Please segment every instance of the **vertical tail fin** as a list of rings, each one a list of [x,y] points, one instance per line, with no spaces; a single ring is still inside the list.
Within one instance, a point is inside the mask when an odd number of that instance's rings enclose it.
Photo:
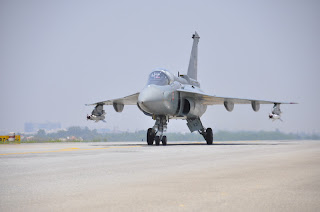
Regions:
[[[193,44],[192,48],[191,53],[189,64],[187,75],[191,78],[195,80],[197,80],[197,67],[198,49],[198,43],[200,38],[196,31],[195,33],[192,37],[193,39]]]

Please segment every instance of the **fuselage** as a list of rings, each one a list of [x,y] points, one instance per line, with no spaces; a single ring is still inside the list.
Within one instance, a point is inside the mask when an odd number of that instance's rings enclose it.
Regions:
[[[206,106],[192,99],[189,99],[178,91],[180,89],[196,91],[203,92],[200,88],[200,84],[196,81],[189,79],[188,76],[175,76],[170,72],[163,69],[159,69],[152,72],[149,76],[147,85],[143,89],[140,93],[138,99],[138,107],[146,114],[152,116],[162,115],[177,119],[181,118],[183,119],[199,117],[203,115],[206,110]]]

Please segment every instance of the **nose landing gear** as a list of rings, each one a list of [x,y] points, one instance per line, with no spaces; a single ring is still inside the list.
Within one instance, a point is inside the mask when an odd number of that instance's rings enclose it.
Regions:
[[[156,146],[159,146],[161,141],[163,146],[167,145],[167,137],[164,135],[162,134],[166,131],[167,127],[167,122],[168,120],[166,116],[158,116],[155,118],[156,120],[155,124],[153,128],[149,128],[147,132],[147,144],[149,145],[153,145],[154,142]]]

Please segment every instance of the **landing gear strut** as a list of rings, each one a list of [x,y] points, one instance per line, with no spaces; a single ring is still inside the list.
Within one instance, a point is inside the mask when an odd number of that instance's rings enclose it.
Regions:
[[[156,116],[155,119],[156,120],[155,124],[153,128],[149,128],[147,132],[147,144],[149,145],[153,145],[154,141],[155,141],[156,146],[159,146],[161,141],[163,145],[166,145],[167,143],[167,137],[163,135],[167,128],[167,124],[168,118],[165,116]]]
[[[208,145],[212,145],[213,143],[213,133],[211,128],[207,128],[207,129],[204,128],[200,119],[201,118],[195,118],[191,119],[187,119],[187,125],[189,128],[191,132],[197,131],[203,136],[206,141]]]

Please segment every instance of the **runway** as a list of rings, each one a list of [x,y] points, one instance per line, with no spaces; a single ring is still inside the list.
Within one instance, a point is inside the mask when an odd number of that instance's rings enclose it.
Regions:
[[[55,143],[8,145],[0,145],[0,211],[132,211],[320,211],[320,141],[257,141],[217,142],[213,145],[207,145],[203,142],[168,142],[168,146],[149,146],[142,142],[69,143]]]

